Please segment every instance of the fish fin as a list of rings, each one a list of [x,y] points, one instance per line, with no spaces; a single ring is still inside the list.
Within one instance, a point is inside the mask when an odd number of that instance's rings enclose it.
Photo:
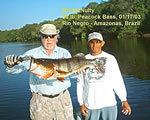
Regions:
[[[33,71],[29,71],[31,72],[37,76],[38,77],[44,80],[45,80],[54,75],[54,69],[50,71],[45,71],[41,74]]]
[[[105,73],[105,67],[101,65],[99,66],[97,66],[95,67],[97,71],[103,74]]]
[[[42,76],[43,81],[44,80],[48,79],[48,78],[52,75],[48,74],[44,76]]]
[[[41,78],[41,75],[35,72],[31,71],[31,72],[40,78]]]
[[[39,78],[41,78],[41,75],[38,74],[36,73],[34,73],[35,75],[38,76]],[[33,72],[32,72],[33,73]]]
[[[72,57],[75,58],[77,57],[85,59],[85,57],[84,53],[78,53]]]
[[[23,57],[19,57],[18,60],[19,61],[21,62],[26,61],[33,59],[33,57],[31,56],[25,56]]]
[[[50,76],[42,76],[36,73],[34,73],[37,77],[42,78],[44,80],[45,80]]]
[[[57,77],[58,80],[62,82],[64,82],[65,78],[66,77]]]
[[[54,71],[49,72],[51,71],[48,72],[44,75],[41,77],[45,80],[49,78],[49,77],[53,76],[54,72]]]

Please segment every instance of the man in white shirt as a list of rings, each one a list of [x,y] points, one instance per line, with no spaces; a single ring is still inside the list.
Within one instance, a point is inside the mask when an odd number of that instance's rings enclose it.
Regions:
[[[116,120],[117,118],[117,102],[115,97],[115,93],[117,94],[120,99],[122,103],[122,111],[125,115],[129,114],[130,115],[131,114],[131,110],[130,106],[127,101],[127,94],[123,79],[117,62],[114,56],[111,55],[103,51],[102,50],[102,46],[103,47],[105,43],[101,34],[97,32],[94,32],[88,35],[88,44],[92,52],[86,55],[86,59],[93,59],[101,57],[105,57],[106,59],[105,68],[105,72],[106,73],[102,74],[95,69],[97,68],[90,68],[86,70],[86,71],[79,74],[77,85],[77,91],[78,101],[81,107],[81,113],[85,116],[85,120],[99,120],[101,116],[103,120]]]

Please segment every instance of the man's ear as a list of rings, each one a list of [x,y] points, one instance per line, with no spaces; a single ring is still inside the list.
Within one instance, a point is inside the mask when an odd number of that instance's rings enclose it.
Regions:
[[[105,41],[102,41],[101,47],[103,47],[105,43]]]

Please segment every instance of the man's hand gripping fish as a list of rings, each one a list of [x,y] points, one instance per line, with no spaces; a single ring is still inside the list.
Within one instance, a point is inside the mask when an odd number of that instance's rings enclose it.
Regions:
[[[30,60],[30,67],[28,71],[31,72],[36,75],[40,78],[45,79],[43,80],[50,79],[57,79],[61,81],[65,80],[64,79],[64,77],[71,75],[71,74],[76,72],[79,69],[86,69],[90,67],[95,67],[97,71],[104,75],[105,71],[105,66],[104,66],[106,62],[106,58],[104,57],[99,58],[95,59],[85,59],[84,55],[80,56],[77,55],[72,58],[66,59],[51,59],[39,58],[37,59],[30,56],[20,57],[18,57],[17,62],[19,61],[20,62]],[[10,67],[14,67],[12,66],[7,66]]]

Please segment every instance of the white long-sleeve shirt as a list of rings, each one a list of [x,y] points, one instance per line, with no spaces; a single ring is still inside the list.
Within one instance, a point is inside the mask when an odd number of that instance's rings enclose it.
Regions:
[[[92,109],[99,109],[105,107],[116,105],[117,101],[116,103],[115,93],[117,94],[121,101],[125,101],[127,96],[126,90],[122,76],[117,62],[114,56],[111,55],[103,51],[102,52],[101,54],[97,56],[93,56],[90,54],[86,55],[86,59],[93,59],[101,57],[106,57],[105,72],[105,74],[103,75],[98,72],[97,71],[95,68],[90,68],[86,70],[86,72],[80,74],[78,78],[77,87],[77,91],[78,101],[80,105],[82,105],[84,104],[87,108]]]

